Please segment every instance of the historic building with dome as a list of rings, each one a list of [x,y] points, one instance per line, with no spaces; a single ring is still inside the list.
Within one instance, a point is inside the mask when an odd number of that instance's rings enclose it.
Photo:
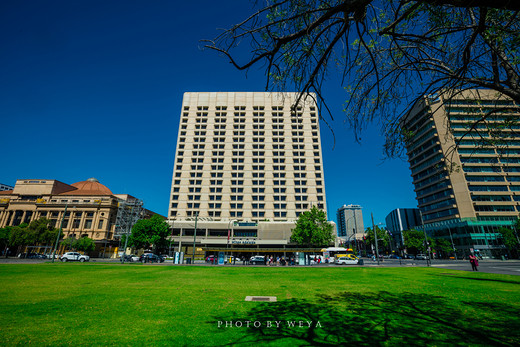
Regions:
[[[109,256],[117,254],[119,243],[116,233],[116,223],[119,207],[123,204],[131,203],[139,200],[131,195],[123,194],[115,194],[107,187],[94,178],[68,185],[56,180],[35,179],[17,180],[13,190],[0,191],[0,228],[28,223],[41,218],[46,218],[50,220],[52,226],[59,228],[62,222],[63,238],[75,237],[73,238],[88,237],[94,240],[96,244],[96,251],[93,252],[93,256]],[[141,218],[147,218],[155,213],[144,209]]]

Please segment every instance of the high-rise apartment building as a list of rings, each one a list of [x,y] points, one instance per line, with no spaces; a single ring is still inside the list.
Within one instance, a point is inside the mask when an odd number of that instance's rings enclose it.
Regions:
[[[346,242],[354,242],[357,240],[362,240],[364,233],[364,228],[362,212],[362,207],[359,205],[355,205],[352,204],[348,205],[344,205],[337,210],[337,223],[338,237],[339,237]]]
[[[510,99],[494,91],[484,90],[468,90],[449,97],[445,94],[433,97],[428,96],[417,102],[411,110],[402,120],[402,127],[409,140],[407,144],[407,151],[418,203],[426,231],[432,235],[446,238],[457,248],[460,253],[467,254],[471,251],[477,251],[484,255],[499,255],[502,250],[497,229],[503,226],[510,226],[518,217],[520,209],[520,142],[518,136],[520,108]]]
[[[230,92],[209,92],[204,93],[185,93],[181,110],[169,208],[169,220],[173,228],[173,239],[179,248],[193,242],[195,227],[197,228],[197,248],[223,245],[237,247],[241,245],[254,246],[288,246],[291,232],[298,215],[314,206],[326,211],[326,204],[318,109],[311,94],[295,108],[291,109],[297,97],[296,93]]]

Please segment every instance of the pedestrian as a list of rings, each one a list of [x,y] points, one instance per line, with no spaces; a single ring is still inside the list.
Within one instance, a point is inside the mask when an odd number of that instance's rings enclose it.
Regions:
[[[469,259],[470,263],[472,267],[472,271],[478,271],[478,260],[476,256],[472,254],[470,254]]]

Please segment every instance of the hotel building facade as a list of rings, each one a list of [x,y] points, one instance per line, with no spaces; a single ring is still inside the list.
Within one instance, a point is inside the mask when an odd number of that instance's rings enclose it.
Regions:
[[[518,136],[520,108],[510,99],[490,90],[469,90],[457,93],[453,96],[441,95],[433,97],[425,97],[414,105],[410,112],[401,121],[402,128],[408,140],[406,147],[419,208],[421,212],[425,230],[432,236],[446,238],[456,249],[459,256],[475,252],[485,256],[501,256],[505,251],[498,232],[499,227],[509,227],[518,219],[520,208],[520,140]]]
[[[253,249],[284,249],[294,247],[290,242],[291,233],[299,214],[315,206],[326,212],[325,187],[318,112],[313,95],[303,98],[299,105],[292,109],[297,97],[296,93],[226,92],[187,93],[183,96],[172,181],[168,220],[173,229],[172,233],[175,249],[191,254],[194,243],[198,255],[223,247],[249,251]]]

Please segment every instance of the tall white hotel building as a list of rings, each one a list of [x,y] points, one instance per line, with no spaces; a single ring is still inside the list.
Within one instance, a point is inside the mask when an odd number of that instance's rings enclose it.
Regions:
[[[195,238],[197,255],[223,248],[243,249],[245,253],[255,249],[262,250],[291,248],[290,235],[298,215],[314,206],[326,211],[326,202],[318,109],[311,94],[291,113],[291,108],[297,97],[297,93],[228,92],[186,92],[183,98],[173,173],[168,220],[173,229],[174,250],[180,250],[191,254]]]

